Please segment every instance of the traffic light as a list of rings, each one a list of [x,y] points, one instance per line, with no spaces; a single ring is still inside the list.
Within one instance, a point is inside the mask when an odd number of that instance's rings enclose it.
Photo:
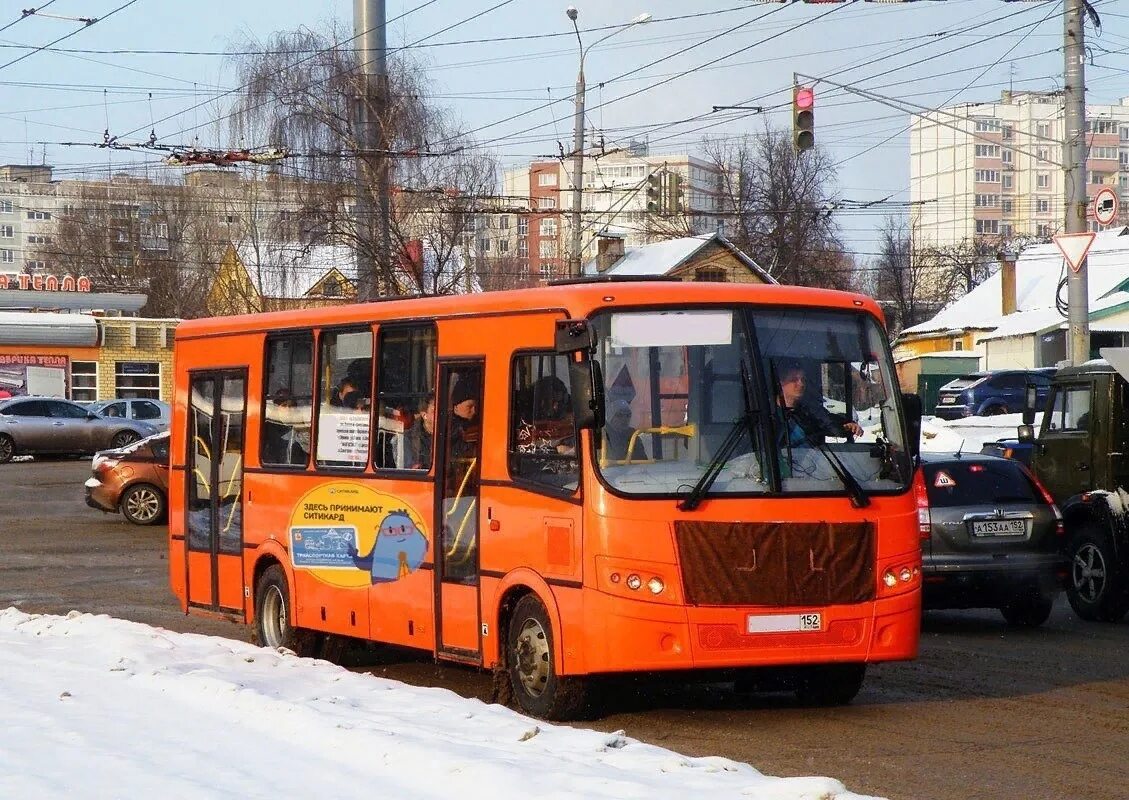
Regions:
[[[661,209],[661,176],[656,172],[652,172],[647,176],[646,197],[646,207],[648,212],[659,212]]]
[[[814,130],[814,88],[795,85],[793,89],[793,145],[795,151],[800,152],[812,149],[815,145]]]

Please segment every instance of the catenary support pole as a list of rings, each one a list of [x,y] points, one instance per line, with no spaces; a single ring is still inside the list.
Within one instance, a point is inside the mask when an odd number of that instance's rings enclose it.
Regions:
[[[358,75],[358,97],[356,107],[356,185],[355,216],[357,228],[356,249],[359,301],[374,300],[385,294],[384,278],[390,274],[390,231],[389,167],[387,126],[388,81],[386,57],[386,15],[385,0],[354,0],[354,43],[357,51]]]
[[[1087,230],[1086,160],[1087,156],[1085,83],[1084,9],[1082,0],[1064,0],[1064,95],[1065,109],[1063,143],[1065,233],[1081,233]],[[1077,271],[1068,271],[1068,343],[1067,357],[1070,363],[1079,365],[1090,358],[1090,340],[1088,318],[1088,290],[1087,263],[1084,258]]]

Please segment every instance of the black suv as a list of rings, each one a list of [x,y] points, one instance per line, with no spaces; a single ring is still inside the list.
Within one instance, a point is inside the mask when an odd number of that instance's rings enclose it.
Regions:
[[[948,420],[955,420],[970,416],[1018,413],[1024,408],[1026,386],[1029,382],[1036,387],[1038,403],[1042,403],[1049,391],[1055,368],[1041,368],[1032,370],[1002,370],[972,373],[953,380],[941,387],[934,411],[935,416]]]
[[[1037,626],[1046,621],[1067,571],[1062,552],[1064,533],[1062,516],[1047,492],[1023,463],[987,455],[922,453],[922,479],[917,488],[923,557],[923,606],[928,609],[949,608],[997,608],[1012,625]]]

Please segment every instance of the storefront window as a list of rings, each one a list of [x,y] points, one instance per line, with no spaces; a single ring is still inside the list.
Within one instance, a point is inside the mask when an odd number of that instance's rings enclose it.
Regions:
[[[75,401],[86,402],[97,400],[97,385],[98,367],[97,362],[87,361],[72,361],[71,366],[71,392],[70,399]]]
[[[156,362],[116,362],[115,375],[115,396],[122,399],[141,398],[160,399],[160,364]]]

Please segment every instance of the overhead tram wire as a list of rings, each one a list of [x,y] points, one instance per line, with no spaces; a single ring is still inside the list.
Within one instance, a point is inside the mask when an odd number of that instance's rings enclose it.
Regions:
[[[126,0],[128,1],[102,16],[94,19],[80,27],[44,45],[36,47],[32,50],[5,63],[0,65],[0,70],[13,65],[37,53],[47,49],[59,42],[66,40],[122,11],[139,2],[139,0]]]
[[[530,114],[535,113],[543,108],[545,106],[540,106],[505,118],[471,130],[466,135],[472,134],[493,126]],[[514,133],[504,137],[498,137],[484,141],[479,145],[487,145],[504,139],[508,139],[534,130],[538,130],[544,127],[544,124],[538,126],[534,126]],[[628,95],[610,100],[605,103],[600,104],[603,105],[607,105],[629,96],[640,93],[661,84],[670,81],[668,80],[649,85]],[[681,77],[687,74],[689,74],[709,65],[709,64],[676,73],[669,79]],[[827,15],[824,14],[814,20],[809,19],[782,32],[780,33],[788,33],[803,25],[819,19]],[[1021,9],[1018,11],[1012,12],[998,19],[1006,19],[1019,14],[1027,13],[1030,9]],[[629,73],[625,73],[609,81],[604,81],[605,85],[608,83],[618,79],[621,79],[642,69],[646,68],[646,66],[643,67],[635,70],[633,70]],[[750,104],[761,98],[756,98],[749,100],[733,104],[736,105],[743,105]],[[777,36],[782,35],[778,33],[778,34],[767,38],[751,46],[756,46]],[[768,14],[773,13],[778,10],[781,10],[786,6],[780,5]],[[826,12],[831,13],[849,3],[842,5],[838,5],[829,12]],[[749,48],[742,48],[727,55],[730,56]],[[767,14],[763,14],[754,21],[758,21],[769,15]],[[973,30],[979,26],[972,25],[968,30]],[[702,117],[709,116],[707,115],[699,115]],[[723,59],[718,59],[714,61],[719,61]],[[904,52],[909,52],[909,50],[905,50]],[[658,62],[652,62],[652,65]],[[769,95],[765,95],[762,97],[766,97]]]
[[[34,16],[34,12],[43,10],[53,4],[56,0],[48,0],[47,2],[33,9],[25,9],[19,17],[0,28],[0,33],[4,32],[15,25],[31,16]]]
[[[957,52],[975,46],[982,46],[987,39],[1022,31],[1034,25],[1041,24],[1041,20],[1034,23],[1028,23],[1000,34],[992,34],[972,43],[961,45],[917,61],[912,66]],[[836,74],[853,71],[872,64],[912,52],[921,49],[918,47],[910,47],[895,53],[837,69]],[[780,92],[786,91],[788,87],[755,96],[733,104],[734,105],[751,105],[759,103]],[[976,29],[983,27],[983,23],[978,23],[963,29],[946,32],[934,41],[938,41]],[[1000,22],[1031,11],[1032,6],[1008,13],[993,20],[992,23]],[[699,131],[721,126],[735,120],[725,120],[719,123],[714,122],[694,130]],[[681,124],[688,124],[693,121],[704,120],[713,115],[708,112],[690,118]],[[782,103],[765,110],[774,110],[788,107],[788,103]],[[747,112],[738,118],[746,118],[753,115]],[[652,132],[662,128],[655,128]]]
[[[486,14],[511,3],[515,0],[503,0],[497,4],[417,40],[408,46],[413,46],[462,25],[480,18]],[[215,97],[155,121],[154,126],[199,108],[221,98],[242,90],[245,86],[238,86]],[[343,42],[316,51],[310,56],[297,62],[294,66],[306,63],[318,55],[341,49],[341,44],[351,44],[371,32],[367,30]],[[200,128],[220,123],[235,116],[233,112],[206,123],[179,130],[169,136],[178,136]],[[385,23],[386,26],[437,1],[435,0],[428,1]],[[141,131],[144,127],[139,127],[121,135],[129,136]],[[406,47],[387,50],[387,55],[393,55]],[[265,101],[254,108],[265,105]],[[354,69],[364,66],[359,64]]]
[[[987,67],[962,88],[953,93],[940,107],[929,109],[930,112],[939,113],[943,112],[943,107],[952,103],[954,99],[966,91],[990,70],[996,66],[1027,38],[1022,37],[1000,56],[997,60]],[[881,142],[835,163],[836,168],[877,148],[883,146],[912,128],[912,123]],[[1056,9],[1052,8],[1045,17],[1032,27],[1030,33],[1056,13]],[[1036,154],[1026,153],[1038,160],[1042,160]],[[1023,151],[1019,148],[1014,148]]]

